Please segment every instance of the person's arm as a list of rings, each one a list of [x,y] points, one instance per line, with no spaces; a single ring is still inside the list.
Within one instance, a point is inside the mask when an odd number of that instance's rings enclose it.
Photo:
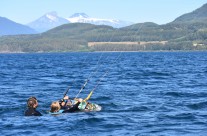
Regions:
[[[70,108],[64,111],[63,113],[72,112],[79,111],[81,109],[78,108],[79,104],[84,100],[80,98],[79,98],[77,103]]]
[[[66,110],[63,111],[63,113],[68,113],[72,112],[79,111],[78,105],[79,107],[80,102],[78,102],[70,108]]]
[[[64,98],[60,100],[61,106],[61,107],[65,108],[64,107],[68,108],[67,107],[72,105],[72,103],[69,97],[67,96],[64,97]]]

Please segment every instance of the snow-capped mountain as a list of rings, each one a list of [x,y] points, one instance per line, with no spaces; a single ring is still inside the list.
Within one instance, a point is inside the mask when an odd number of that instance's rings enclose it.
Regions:
[[[92,18],[87,15],[88,14],[82,13],[76,13],[71,16],[68,18],[59,17],[56,12],[51,12],[44,15],[38,19],[28,24],[28,26],[34,29],[39,32],[44,32],[50,29],[54,28],[63,24],[72,23],[88,23],[98,25],[106,25],[111,26],[117,28],[124,27],[132,24],[134,23],[119,20],[113,19],[106,19]]]
[[[106,25],[111,26],[117,28],[123,27],[133,24],[132,22],[123,21],[114,19],[106,19],[92,18],[87,15],[84,13],[76,13],[74,14],[68,18],[65,18],[72,23],[77,23],[75,22],[84,23],[89,23],[97,25]]]
[[[71,16],[69,17],[72,18],[89,18],[89,16],[87,14],[83,13],[76,13]]]
[[[56,12],[51,12],[49,13],[48,13],[44,15],[36,20],[28,24],[28,26],[34,29],[39,32],[44,32],[55,27],[60,26],[60,25],[69,23],[70,22],[66,19],[58,16]]]

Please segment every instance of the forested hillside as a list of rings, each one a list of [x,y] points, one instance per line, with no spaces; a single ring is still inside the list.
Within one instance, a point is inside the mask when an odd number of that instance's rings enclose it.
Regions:
[[[0,37],[0,52],[43,52],[84,51],[134,51],[157,50],[207,50],[207,14],[203,14],[207,9],[207,4],[198,9],[190,13],[181,16],[176,19],[172,22],[164,25],[159,25],[151,22],[141,23],[135,24],[130,26],[117,29],[109,26],[80,23],[67,24],[60,26],[41,34],[31,35],[26,35],[6,36]],[[101,42],[97,44],[93,44],[93,46],[88,46],[88,44],[95,42]],[[127,44],[131,42],[135,42],[135,44]]]

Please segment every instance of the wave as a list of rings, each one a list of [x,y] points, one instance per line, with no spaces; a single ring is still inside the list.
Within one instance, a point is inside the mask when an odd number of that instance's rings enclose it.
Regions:
[[[167,96],[180,97],[189,97],[193,98],[198,97],[207,97],[207,93],[201,92],[177,92],[173,91],[171,92],[167,92],[163,94]]]
[[[186,105],[187,107],[191,109],[196,110],[202,109],[207,107],[207,101],[204,102],[194,103]]]
[[[161,117],[162,119],[177,120],[181,120],[179,121],[184,120],[189,120],[187,121],[196,119],[196,116],[192,113],[183,113],[173,114],[169,113],[164,115],[162,113]]]

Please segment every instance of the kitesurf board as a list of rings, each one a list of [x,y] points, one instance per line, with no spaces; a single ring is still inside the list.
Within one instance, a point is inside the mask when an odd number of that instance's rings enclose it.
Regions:
[[[102,107],[100,105],[92,103],[81,102],[78,107],[80,110],[85,112],[92,111],[101,111]]]

